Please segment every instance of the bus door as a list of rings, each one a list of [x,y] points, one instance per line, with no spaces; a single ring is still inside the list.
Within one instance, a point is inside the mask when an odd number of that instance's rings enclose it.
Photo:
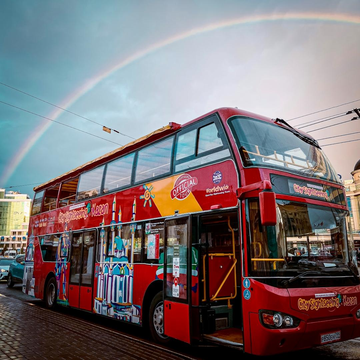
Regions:
[[[201,297],[200,301],[204,308],[203,320],[205,318],[203,330],[205,334],[210,334],[221,331],[225,331],[235,333],[239,332],[237,329],[241,328],[241,291],[239,287],[240,275],[240,248],[238,215],[236,211],[231,212],[224,212],[201,216],[199,225],[200,251],[199,263],[200,269],[200,293]]]
[[[90,311],[92,311],[93,301],[93,282],[94,260],[95,250],[96,230],[74,233],[73,233],[71,245],[70,273],[69,296],[69,305],[78,308]]]
[[[173,219],[165,221],[165,246],[164,269],[164,333],[168,336],[189,343],[191,338],[190,333],[190,316],[191,294],[191,280],[190,241],[190,217],[178,217]]]

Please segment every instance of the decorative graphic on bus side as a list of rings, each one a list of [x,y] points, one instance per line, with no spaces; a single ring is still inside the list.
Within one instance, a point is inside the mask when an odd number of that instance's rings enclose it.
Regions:
[[[86,220],[89,216],[94,217],[107,215],[109,212],[109,203],[101,204],[95,204],[91,206],[89,201],[89,203],[81,203],[69,208],[69,210],[65,212],[60,212],[58,218],[59,223],[68,223],[75,220],[79,220],[83,219]],[[89,212],[90,205],[92,210]]]
[[[57,301],[64,304],[68,305],[68,299],[66,290],[67,288],[67,257],[69,252],[70,246],[70,238],[68,230],[68,226],[65,222],[65,228],[64,232],[61,236],[57,247],[55,268],[54,270],[56,278],[57,286]]]
[[[192,177],[191,175],[187,174],[183,174],[178,177],[175,182],[174,185],[173,189],[171,191],[171,199],[183,200],[187,198],[190,194],[192,191],[193,186],[197,185],[198,181],[197,177]]]
[[[114,196],[112,206],[112,218],[110,224],[109,240],[106,237],[104,218],[101,224],[100,237],[101,244],[100,257],[100,267],[96,270],[97,282],[97,291],[93,309],[96,313],[135,323],[140,323],[140,306],[133,305],[133,266],[129,264],[129,256],[134,235],[132,232],[132,241],[122,238],[122,223],[121,219],[122,213],[120,205],[118,213],[116,211],[116,198]],[[132,209],[132,220],[136,218],[136,198],[134,198]],[[109,242],[109,249],[106,248],[107,239]],[[116,212],[118,216],[116,223]]]
[[[145,183],[145,185],[143,185],[144,190],[145,190],[144,194],[140,196],[140,199],[144,199],[144,205],[143,203],[144,208],[149,202],[149,206],[152,207],[152,200],[150,200],[156,198],[154,197],[156,196],[151,193],[152,189],[153,191],[153,186],[150,184],[148,187]]]

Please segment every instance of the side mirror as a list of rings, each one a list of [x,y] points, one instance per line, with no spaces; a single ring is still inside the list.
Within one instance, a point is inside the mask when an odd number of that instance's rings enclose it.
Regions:
[[[273,191],[265,190],[259,194],[260,216],[261,220],[261,224],[264,226],[272,226],[276,225],[277,221],[276,216],[276,205],[275,194]]]

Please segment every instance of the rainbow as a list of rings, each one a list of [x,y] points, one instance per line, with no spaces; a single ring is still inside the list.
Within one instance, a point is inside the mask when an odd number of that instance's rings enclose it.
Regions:
[[[227,20],[207,25],[199,28],[195,28],[173,36],[155,43],[134,53],[126,58],[119,60],[87,81],[65,98],[59,106],[65,109],[69,107],[103,80],[113,73],[158,50],[175,43],[194,36],[229,27],[265,22],[288,21],[318,21],[336,23],[345,23],[353,25],[360,25],[360,16],[345,14],[317,13],[279,13],[277,14],[270,14],[244,17]],[[0,184],[4,184],[7,182],[28,152],[52,124],[49,120],[44,120],[31,134],[7,165],[4,172],[0,177]],[[46,117],[55,120],[60,116],[63,110],[57,108]]]

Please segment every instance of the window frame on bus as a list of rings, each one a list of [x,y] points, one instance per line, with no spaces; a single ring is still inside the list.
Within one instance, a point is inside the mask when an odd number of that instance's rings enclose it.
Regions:
[[[82,173],[79,176],[76,193],[76,202],[83,201],[103,195],[103,186],[104,178],[106,163],[103,164]],[[99,180],[99,184],[96,187],[85,190],[80,190],[80,186],[82,185],[81,181],[82,179],[88,182],[88,178],[89,176],[91,181],[98,180]],[[101,177],[99,176],[92,177],[91,178],[92,174],[97,174],[97,172],[101,172]],[[98,191],[98,192],[94,194],[90,194],[89,191]]]
[[[105,167],[104,172],[103,179],[102,194],[104,195],[121,190],[128,187],[131,187],[133,183],[133,176],[134,166],[136,158],[136,153],[137,152],[133,151],[121,156],[116,158],[105,163]],[[129,182],[123,185],[118,186],[110,189],[108,191],[106,188],[107,183],[107,179],[109,168],[112,164],[119,163],[123,161],[126,161],[127,158],[132,158],[130,172],[129,178]],[[125,179],[128,178],[127,176]]]
[[[185,172],[190,170],[221,161],[232,157],[232,155],[227,137],[223,126],[217,114],[213,114],[197,122],[182,129],[176,134],[176,138],[173,156],[173,173]],[[217,135],[220,139],[223,145],[205,151],[199,152],[199,142],[201,134],[201,130],[212,124],[216,125]],[[196,131],[195,137],[194,150],[191,155],[186,156],[176,159],[178,152],[180,142],[179,138],[184,135],[188,134],[193,131]],[[217,157],[208,161],[206,157],[213,154],[221,152],[222,151],[227,151],[226,155]]]
[[[69,284],[75,285],[86,286],[93,286],[94,282],[94,278],[96,271],[95,265],[97,261],[96,260],[96,255],[98,243],[99,235],[97,228],[90,227],[92,228],[80,229],[71,232],[69,243],[69,250],[65,261],[69,263]],[[93,233],[95,237],[94,240],[94,247],[93,245],[94,252],[91,267],[91,276],[88,278],[82,276],[85,274],[84,269],[84,243],[85,239],[84,235],[88,233]],[[80,272],[73,274],[72,272],[72,268],[74,256],[74,249],[73,244],[74,236],[78,236],[76,235],[80,235],[82,240],[81,243],[80,262],[79,264],[80,268]],[[72,276],[79,275],[78,280],[76,282]],[[91,280],[85,282],[84,279]]]
[[[142,251],[142,263],[149,264],[163,264],[164,260],[165,244],[165,218],[158,218],[156,219],[151,219],[143,221],[143,228],[144,228],[143,232],[142,247],[141,245]],[[158,256],[151,259],[148,258],[148,247],[149,235],[153,235],[151,231],[154,227],[151,225],[155,225],[155,231],[159,233]],[[161,229],[157,229],[158,226]]]
[[[132,185],[142,184],[162,178],[171,175],[173,171],[173,159],[174,149],[176,142],[176,138],[175,134],[171,134],[171,135],[160,139],[149,144],[141,148],[136,151],[136,155],[134,161],[133,181]],[[170,149],[168,147],[169,161],[169,165],[168,170],[159,174],[138,179],[139,174],[140,176],[139,167],[139,158],[141,153],[151,148],[155,148],[163,142],[169,141],[171,139],[172,141]]]
[[[42,211],[42,206],[44,198],[45,190],[43,190],[35,192],[32,204],[31,215],[32,216],[40,214]],[[38,208],[35,213],[34,211],[36,205]],[[41,201],[35,201],[38,200],[41,199]],[[38,196],[39,195],[41,196]]]
[[[44,190],[43,201],[41,212],[45,212],[57,209],[58,207],[59,192],[60,190],[61,185],[62,184],[58,183],[54,185],[50,187],[49,187]],[[55,203],[55,207],[51,208],[50,204],[54,204],[54,202],[49,202],[47,203],[45,202],[48,197],[47,196],[48,193],[52,191],[56,191]],[[50,207],[46,208],[44,208],[48,205]]]
[[[77,201],[76,199],[77,189],[79,181],[79,175],[78,175],[70,178],[61,182],[61,183],[58,195],[58,208],[61,208],[66,206],[71,205]],[[74,194],[64,198],[60,198],[61,194],[62,194],[64,185],[74,181],[75,180],[77,180],[76,187]],[[63,201],[65,198],[66,203],[63,203]],[[73,200],[70,199],[73,197]]]
[[[52,252],[54,252],[53,248],[51,254],[50,252],[51,259],[47,259],[47,249],[45,250],[41,247],[46,244],[42,244],[42,240],[46,238],[44,237],[54,238],[52,237],[57,237],[59,241],[61,241],[61,237],[63,233],[64,232],[54,232],[56,233],[52,233],[40,235],[38,236],[39,240],[39,245],[42,258],[42,259],[44,263],[49,262],[56,262],[57,251],[59,243],[58,243],[56,247],[54,246],[51,247],[54,248],[55,248],[55,253]],[[54,244],[54,239],[52,239],[52,244]],[[45,251],[45,254],[42,252]]]

